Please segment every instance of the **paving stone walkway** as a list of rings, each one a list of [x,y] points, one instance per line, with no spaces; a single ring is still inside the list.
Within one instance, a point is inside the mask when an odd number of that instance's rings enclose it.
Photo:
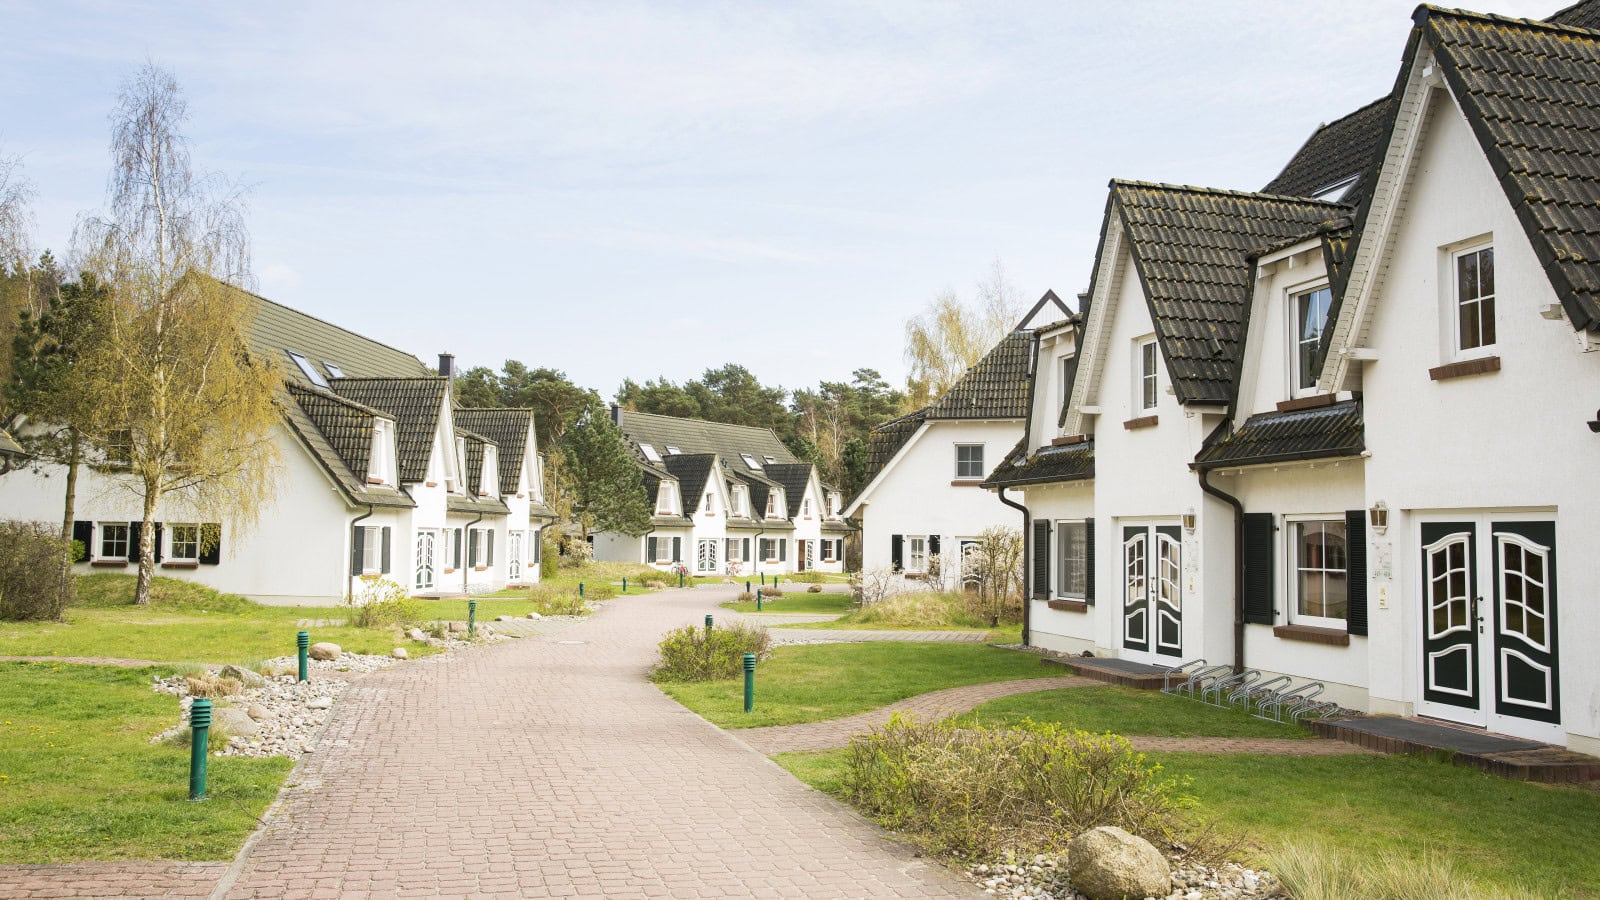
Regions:
[[[0,866],[0,900],[43,900],[47,898],[143,897],[156,898],[179,897],[208,897],[229,864],[225,862],[140,862],[119,861],[81,863],[62,865],[18,865]]]
[[[675,625],[699,622],[733,591],[700,589],[613,599],[591,618],[563,630],[397,666],[356,681],[336,706],[321,745],[338,750],[309,756],[274,816],[219,886],[218,897],[504,896],[509,897],[979,897],[973,884],[911,852],[845,806],[805,786],[736,739],[679,706],[643,679],[659,635]]]

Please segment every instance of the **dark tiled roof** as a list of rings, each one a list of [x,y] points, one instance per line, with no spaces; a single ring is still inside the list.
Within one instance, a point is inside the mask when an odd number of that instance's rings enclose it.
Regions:
[[[1354,456],[1365,450],[1362,409],[1359,401],[1351,400],[1311,409],[1251,415],[1237,430],[1203,448],[1195,463],[1203,468],[1329,457]]]
[[[799,462],[770,429],[627,411],[621,411],[621,428],[629,442],[636,446],[641,443],[650,443],[663,458],[667,455],[666,446],[676,446],[685,454],[715,453],[730,465],[744,466],[739,455],[748,452],[764,465],[764,456],[771,456],[779,463],[794,463]]]
[[[1382,150],[1381,144],[1387,136],[1394,109],[1391,99],[1386,96],[1332,122],[1319,126],[1275,179],[1262,188],[1263,193],[1292,196],[1311,197],[1331,186],[1351,177],[1363,176]],[[1346,194],[1345,201],[1354,200],[1354,195]]]
[[[464,477],[467,497],[477,498],[483,485],[483,464],[485,455],[484,448],[488,442],[484,437],[459,426],[455,430],[456,436],[461,439],[465,450],[465,458],[462,462],[465,468]]]
[[[698,511],[706,486],[717,463],[717,456],[711,453],[669,455],[664,458],[664,465],[667,471],[677,479],[679,484],[683,511],[686,518],[691,518]]]
[[[1017,330],[1006,336],[926,411],[929,419],[992,419],[1025,418],[1028,413],[1028,399],[1030,350],[1033,331]]]
[[[512,493],[516,491],[524,458],[528,448],[529,436],[533,421],[533,411],[529,409],[503,408],[456,408],[452,414],[456,424],[488,438],[497,445],[499,484],[502,493]]]
[[[876,426],[868,436],[867,463],[864,485],[870,485],[900,450],[911,438],[927,418],[928,410],[925,408]]]
[[[1600,30],[1600,0],[1582,0],[1551,15],[1545,21],[1562,26],[1592,30]]]
[[[305,412],[349,471],[364,480],[370,469],[370,460],[376,412],[372,409],[326,392],[291,383],[288,387],[290,395]]]
[[[801,502],[812,471],[811,464],[770,464],[766,470],[769,476],[783,486],[788,518],[792,519],[799,515]]]
[[[1146,296],[1166,367],[1180,402],[1228,403],[1233,397],[1244,350],[1249,287],[1252,269],[1246,254],[1265,246],[1314,231],[1320,223],[1349,213],[1345,206],[1298,198],[1113,180],[1112,189],[1137,271]]]
[[[332,391],[340,396],[388,414],[395,419],[397,430],[398,479],[404,484],[425,481],[428,461],[446,392],[447,379],[439,376],[405,378],[395,377],[360,378],[354,377],[331,380]]]
[[[1006,487],[1055,482],[1087,480],[1095,478],[1094,443],[1090,440],[1079,444],[1044,447],[1029,456],[1020,441],[982,484],[987,487]]]
[[[1419,24],[1439,63],[1444,77],[1465,114],[1574,327],[1600,331],[1600,33],[1422,6],[1418,13]],[[1592,20],[1594,10],[1567,10],[1572,19]]]

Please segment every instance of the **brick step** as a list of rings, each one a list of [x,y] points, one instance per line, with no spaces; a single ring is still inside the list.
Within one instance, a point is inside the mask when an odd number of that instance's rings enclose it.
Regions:
[[[1446,753],[1454,764],[1466,766],[1508,779],[1544,783],[1568,783],[1600,780],[1600,759],[1546,744],[1413,719],[1390,717],[1358,717],[1343,719],[1310,720],[1306,724],[1320,737],[1339,740],[1384,753]]]
[[[1113,658],[1079,657],[1058,657],[1048,656],[1043,658],[1043,664],[1062,666],[1074,674],[1093,680],[1137,689],[1160,690],[1164,685],[1167,668]]]

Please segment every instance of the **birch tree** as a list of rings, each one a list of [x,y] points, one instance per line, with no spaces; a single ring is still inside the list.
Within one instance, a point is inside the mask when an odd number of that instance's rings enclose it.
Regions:
[[[927,405],[942,395],[1016,326],[1022,311],[1018,292],[1008,279],[1002,262],[997,258],[991,265],[988,275],[978,284],[973,302],[964,301],[955,291],[946,291],[935,297],[924,311],[907,322],[905,332],[905,359],[908,365],[907,387],[908,411]]]
[[[251,355],[247,336],[254,314],[254,298],[237,287],[250,283],[250,255],[241,193],[217,177],[193,172],[183,128],[189,114],[179,86],[171,74],[148,63],[124,84],[112,115],[111,168],[106,212],[81,219],[73,239],[82,271],[94,275],[107,296],[104,345],[82,375],[108,410],[96,442],[107,451],[104,461],[141,503],[143,524],[135,603],[148,604],[156,550],[154,523],[159,507],[183,516],[249,526],[272,495],[277,456],[270,432],[279,419],[274,398],[283,381],[275,361]]]

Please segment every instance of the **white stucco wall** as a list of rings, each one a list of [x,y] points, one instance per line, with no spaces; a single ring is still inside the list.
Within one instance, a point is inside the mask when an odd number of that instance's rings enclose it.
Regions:
[[[1097,656],[1115,656],[1115,648],[1104,641],[1113,630],[1105,623],[1116,617],[1120,602],[1120,593],[1117,581],[1111,581],[1111,595],[1105,595],[1106,588],[1097,583],[1096,599],[1085,612],[1052,610],[1047,600],[1030,599],[1030,644],[1073,655],[1089,652]],[[1051,598],[1061,598],[1061,570],[1058,547],[1056,543],[1057,526],[1064,521],[1081,521],[1094,516],[1094,481],[1031,486],[1022,492],[1022,498],[1033,520],[1046,519],[1052,522],[1051,573]],[[1015,522],[1021,523],[1021,514],[1008,508]]]

